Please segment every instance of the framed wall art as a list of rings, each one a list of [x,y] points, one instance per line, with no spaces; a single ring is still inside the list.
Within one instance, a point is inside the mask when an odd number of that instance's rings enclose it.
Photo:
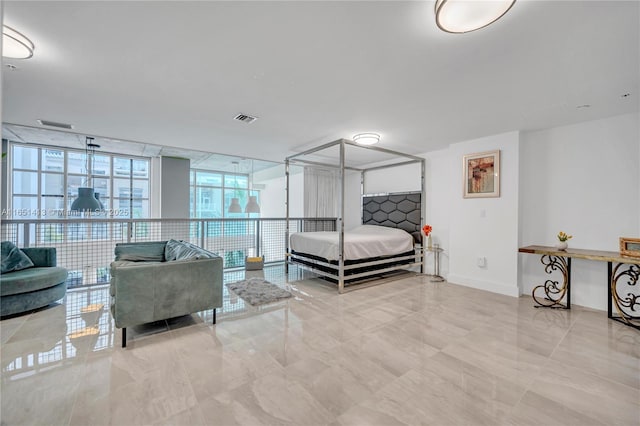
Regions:
[[[500,150],[491,151],[466,155],[463,158],[463,198],[475,198],[496,197],[500,197]]]

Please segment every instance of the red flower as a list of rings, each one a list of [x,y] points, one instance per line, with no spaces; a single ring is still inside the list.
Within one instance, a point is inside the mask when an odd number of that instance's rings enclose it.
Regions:
[[[422,228],[423,233],[428,237],[432,230],[432,226],[428,225],[424,225]]]

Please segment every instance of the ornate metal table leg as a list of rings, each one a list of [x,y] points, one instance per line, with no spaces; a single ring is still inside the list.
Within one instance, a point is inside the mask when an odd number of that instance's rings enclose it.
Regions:
[[[541,256],[541,262],[545,267],[545,271],[548,275],[555,271],[561,271],[563,282],[560,286],[559,281],[555,281],[550,279],[546,280],[544,284],[536,286],[533,290],[532,297],[537,304],[536,308],[541,307],[548,307],[570,309],[570,273],[571,259],[559,256],[547,255]],[[566,304],[561,303],[566,294]]]
[[[640,289],[638,285],[640,281],[640,265],[618,263],[614,269],[611,277],[610,288],[612,303],[619,315],[610,318],[640,330],[640,314],[637,310],[640,306]]]

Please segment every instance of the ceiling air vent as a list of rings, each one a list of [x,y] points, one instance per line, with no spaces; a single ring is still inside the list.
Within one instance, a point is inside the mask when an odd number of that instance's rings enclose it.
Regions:
[[[244,114],[239,114],[233,118],[236,120],[249,124],[257,120],[259,118],[257,117],[256,117]]]
[[[73,125],[64,123],[62,123],[51,121],[39,119],[37,120],[41,125],[46,126],[59,128],[68,129],[73,129]]]

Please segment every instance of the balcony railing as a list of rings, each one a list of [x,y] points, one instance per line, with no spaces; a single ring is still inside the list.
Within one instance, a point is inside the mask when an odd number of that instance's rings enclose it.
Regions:
[[[285,258],[285,240],[286,220],[282,218],[235,218],[231,219],[68,219],[46,220],[3,220],[0,228],[0,238],[14,243],[20,247],[55,247],[57,251],[57,264],[69,270],[68,288],[110,282],[109,267],[114,258],[114,250],[116,243],[128,242],[161,241],[173,238],[188,241],[217,254],[223,258],[225,268],[243,267],[246,256],[264,256],[266,263],[282,262]],[[336,231],[336,218],[290,218],[290,232],[309,231]]]

